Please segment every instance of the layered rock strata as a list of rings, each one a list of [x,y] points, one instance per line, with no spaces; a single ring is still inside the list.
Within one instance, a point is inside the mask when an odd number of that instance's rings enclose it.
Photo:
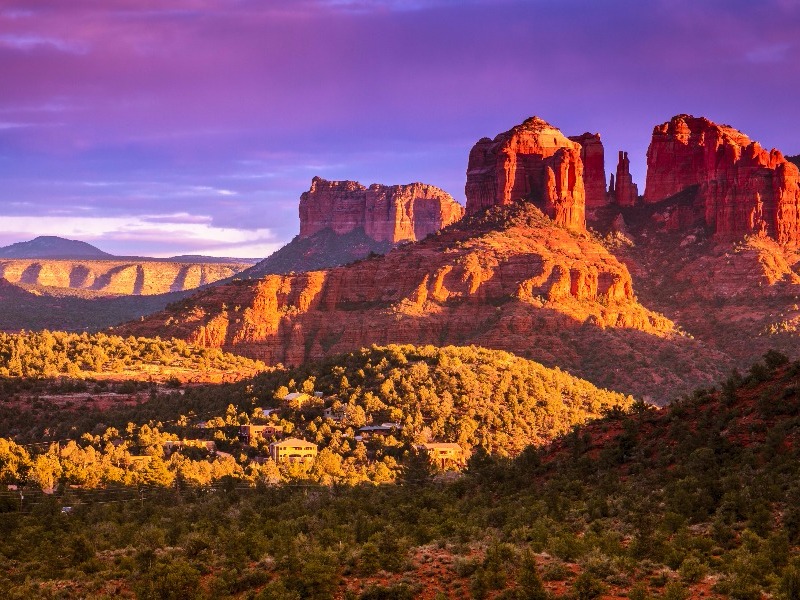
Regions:
[[[0,276],[13,284],[75,289],[115,295],[150,295],[189,290],[233,276],[246,269],[249,265],[240,263],[184,263],[153,260],[134,262],[118,260],[70,260],[48,259],[0,259]]]
[[[768,151],[739,131],[727,125],[717,125],[707,119],[678,114],[668,122],[655,127],[647,156],[647,178],[644,199],[646,203],[656,203],[693,188],[697,189],[693,207],[682,209],[682,214],[669,220],[681,227],[689,220],[700,220],[718,236],[740,236],[744,234],[762,233],[772,237],[781,244],[796,245],[800,242],[800,170],[777,150]]]
[[[175,336],[206,346],[219,347],[273,363],[298,364],[308,360],[376,344],[396,343],[477,345],[508,350],[550,365],[558,365],[606,386],[655,395],[664,390],[667,379],[677,385],[702,381],[710,368],[693,340],[675,335],[672,322],[637,303],[628,269],[591,237],[556,227],[530,204],[520,203],[508,208],[488,211],[415,244],[405,245],[389,254],[335,269],[292,275],[272,275],[257,281],[236,282],[204,291],[142,321],[131,322],[117,331],[125,334]],[[663,350],[665,356],[676,357],[681,366],[659,365],[657,378],[646,357]],[[608,369],[606,365],[619,363],[625,368]],[[692,373],[683,372],[689,363]]]
[[[347,234],[362,227],[367,237],[375,241],[393,244],[419,240],[458,220],[463,216],[464,210],[450,195],[435,186],[419,183],[404,185],[388,186],[376,184],[366,187],[355,181],[329,181],[314,176],[310,189],[301,195],[299,211],[300,219],[300,238],[309,238],[326,229],[330,229],[337,234]]]
[[[491,139],[484,138],[477,142],[470,152],[465,190],[468,216],[477,214],[491,207],[507,205],[519,200],[530,201],[558,224],[577,231],[585,231],[586,192],[584,182],[584,165],[581,154],[586,152],[581,144],[566,137],[556,128],[538,117],[531,117],[521,124]]]

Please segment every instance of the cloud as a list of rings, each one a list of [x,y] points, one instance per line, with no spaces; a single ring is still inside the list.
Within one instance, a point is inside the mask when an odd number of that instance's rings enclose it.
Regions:
[[[83,43],[50,37],[45,37],[33,34],[0,34],[0,46],[26,52],[42,49],[48,49],[71,54],[84,54],[88,51],[88,47]]]
[[[788,43],[779,43],[752,49],[745,54],[747,61],[756,64],[777,63],[785,61],[788,57],[788,53],[792,46]]]
[[[168,256],[176,252],[221,256],[263,257],[269,255],[282,245],[269,229],[246,230],[211,226],[211,219],[207,217],[201,220],[196,216],[186,215],[186,219],[181,219],[181,215],[151,215],[138,217],[4,216],[0,222],[0,237],[10,243],[27,240],[40,235],[55,235],[84,241],[98,245],[104,250],[120,255],[141,254],[141,247],[156,249],[146,254],[159,257]]]

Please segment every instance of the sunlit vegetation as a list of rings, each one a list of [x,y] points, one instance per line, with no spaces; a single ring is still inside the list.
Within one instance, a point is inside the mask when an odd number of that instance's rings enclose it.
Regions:
[[[0,378],[52,378],[62,376],[78,377],[99,373],[120,373],[130,369],[141,370],[143,366],[176,367],[202,371],[212,369],[220,370],[241,369],[253,371],[264,369],[262,364],[215,349],[198,348],[179,340],[167,340],[116,336],[100,333],[94,334],[41,331],[36,333],[10,334],[0,333]]]
[[[557,369],[550,369],[508,353],[477,348],[390,346],[376,347],[291,369],[271,368],[256,377],[227,385],[188,387],[129,382],[118,384],[93,381],[48,381],[26,392],[32,399],[30,412],[22,419],[17,408],[0,408],[0,431],[17,457],[13,473],[0,472],[9,483],[34,484],[42,488],[70,485],[93,488],[114,485],[207,485],[227,477],[249,484],[294,481],[349,484],[394,482],[415,457],[417,444],[428,442],[457,442],[468,456],[478,449],[499,456],[514,456],[530,444],[540,445],[609,410],[625,410],[633,404],[632,398],[597,388]],[[314,461],[276,462],[269,458],[269,446],[276,436],[260,437],[245,445],[239,438],[239,425],[271,424],[289,435],[317,444],[319,452]],[[57,410],[55,402],[62,395],[74,394],[76,390],[89,394],[126,391],[146,396],[144,403],[83,410]],[[136,347],[132,362],[154,360],[173,361],[175,351],[168,343],[133,339],[124,348]],[[93,358],[96,346],[111,347],[106,338],[83,345],[75,335],[76,350],[66,364]],[[172,453],[168,442],[187,439],[213,441],[216,452],[191,447]],[[392,422],[388,435],[361,435],[361,427]],[[17,395],[26,379],[5,382]],[[289,392],[305,394],[302,401],[283,402]],[[94,364],[108,365],[108,353]],[[58,359],[46,359],[44,364],[56,364]]]
[[[463,476],[447,484],[420,462],[410,461],[398,474],[399,485],[324,486],[312,483],[249,486],[225,477],[214,492],[191,486],[137,488],[128,497],[66,489],[52,496],[20,500],[16,492],[4,493],[0,523],[1,591],[10,598],[56,598],[79,597],[317,599],[436,598],[515,599],[628,597],[638,599],[716,597],[756,600],[768,596],[786,600],[800,597],[800,365],[772,352],[745,375],[734,374],[718,389],[701,390],[661,411],[637,403],[628,411],[612,410],[602,419],[576,428],[551,444],[507,457],[476,449]],[[9,445],[0,460],[5,469],[23,468],[19,450]],[[299,371],[288,372],[300,387]]]

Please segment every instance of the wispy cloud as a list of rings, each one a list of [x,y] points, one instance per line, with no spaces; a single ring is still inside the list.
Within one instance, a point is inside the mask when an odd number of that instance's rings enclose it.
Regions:
[[[41,235],[55,235],[96,243],[105,250],[118,254],[138,253],[140,248],[148,246],[156,251],[148,253],[154,256],[168,256],[177,248],[187,252],[217,256],[228,256],[235,255],[251,257],[267,256],[282,245],[270,229],[245,230],[223,227],[214,227],[208,217],[202,219],[187,214],[184,219],[179,215],[154,215],[134,217],[105,217],[5,216],[0,222],[0,238],[11,241],[21,241]],[[158,252],[159,246],[168,248]]]
[[[748,51],[745,56],[748,62],[757,64],[776,63],[785,61],[788,57],[788,53],[792,46],[788,43],[779,43],[765,46]]]
[[[88,51],[88,47],[85,43],[50,37],[46,37],[34,34],[0,34],[0,46],[26,52],[42,49],[49,49],[64,53],[75,54],[79,55],[84,54]]]

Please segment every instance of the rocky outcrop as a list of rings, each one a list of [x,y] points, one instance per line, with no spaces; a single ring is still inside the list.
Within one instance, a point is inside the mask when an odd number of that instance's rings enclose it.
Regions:
[[[616,177],[612,174],[609,187],[608,194],[612,202],[620,206],[627,207],[635,206],[638,200],[638,187],[633,181],[630,172],[630,163],[627,152],[620,151],[616,173]]]
[[[240,281],[212,288],[171,306],[168,310],[116,330],[121,334],[174,336],[276,363],[294,364],[375,344],[399,343],[476,345],[508,350],[547,364],[569,369],[603,385],[631,391],[663,393],[667,379],[680,386],[689,381],[696,385],[709,364],[695,354],[696,341],[676,336],[671,322],[637,303],[627,268],[592,238],[557,227],[531,204],[519,203],[510,208],[490,210],[417,243],[402,246],[388,254],[330,270],[291,275],[273,275],[257,281]],[[659,363],[656,373],[647,357],[656,352],[680,362],[672,367]],[[620,364],[620,369],[609,369],[608,364]],[[688,363],[691,374],[683,373]]]
[[[310,189],[301,195],[299,212],[300,216],[300,238],[309,238],[328,228],[337,234],[347,234],[359,228],[373,241],[393,244],[419,240],[460,219],[463,215],[463,208],[448,194],[435,186],[418,183],[406,185],[387,186],[376,184],[366,187],[354,181],[329,181],[314,176]]]
[[[797,245],[800,241],[800,170],[777,150],[768,151],[739,131],[727,125],[718,125],[704,118],[678,115],[668,122],[655,127],[647,158],[648,172],[644,199],[646,203],[656,203],[696,186],[697,192],[692,209],[681,208],[681,219],[670,219],[684,225],[688,214],[699,215],[704,225],[719,236],[740,236],[744,234],[763,233],[772,237],[781,244]]]
[[[584,184],[584,167],[581,154],[584,150],[580,143],[570,140],[557,129],[538,117],[531,117],[521,124],[491,139],[483,138],[472,149],[469,156],[465,192],[467,200],[467,215],[474,215],[494,206],[504,206],[519,200],[530,201],[558,224],[577,231],[585,231],[585,217],[586,195]]]
[[[308,237],[296,236],[287,244],[263,260],[240,274],[241,278],[258,278],[273,274],[282,274],[297,273],[331,268],[351,263],[366,258],[371,255],[381,255],[387,253],[394,247],[393,243],[376,241],[365,234],[362,227],[344,234],[338,234],[328,227]]]
[[[581,157],[584,167],[584,177],[585,199],[587,209],[599,208],[607,205],[609,201],[606,191],[606,183],[604,161],[604,149],[599,133],[592,134],[587,132],[579,136],[570,136],[569,139],[581,144]]]
[[[10,260],[0,259],[0,277],[14,284],[63,288],[118,295],[150,295],[189,290],[233,276],[247,268],[249,264],[233,263],[179,263],[154,260],[134,262],[115,260],[42,260],[22,259]]]

